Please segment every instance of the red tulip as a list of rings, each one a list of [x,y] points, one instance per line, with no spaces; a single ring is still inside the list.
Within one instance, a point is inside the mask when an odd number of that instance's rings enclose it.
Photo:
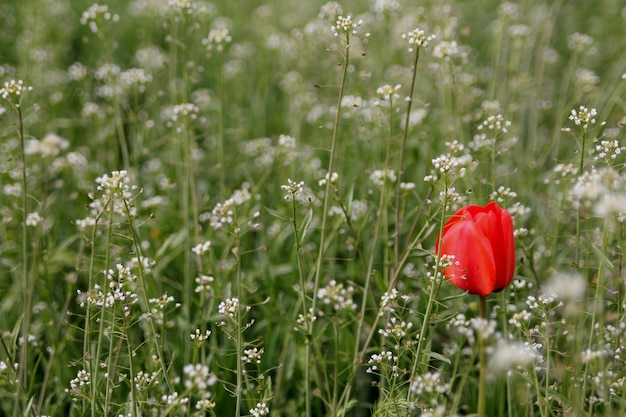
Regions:
[[[485,297],[504,288],[511,282],[515,268],[515,248],[512,219],[509,213],[493,202],[485,206],[471,205],[461,208],[448,220],[444,226],[442,237],[437,239],[436,253],[440,255],[453,255],[454,259],[451,265],[444,267],[444,275],[455,285],[465,291]]]

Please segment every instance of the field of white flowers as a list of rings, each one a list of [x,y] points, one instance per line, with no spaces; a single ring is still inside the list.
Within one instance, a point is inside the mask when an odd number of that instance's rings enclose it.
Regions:
[[[0,416],[274,416],[278,417],[453,416],[625,416],[626,407],[626,6],[618,0],[461,1],[391,0],[300,1],[104,0],[95,4],[76,0],[5,0],[0,3]]]

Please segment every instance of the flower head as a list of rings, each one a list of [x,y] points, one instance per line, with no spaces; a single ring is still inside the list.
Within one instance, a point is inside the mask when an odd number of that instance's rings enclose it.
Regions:
[[[496,291],[502,290],[511,282],[515,268],[515,248],[512,219],[510,214],[494,202],[485,206],[471,205],[461,208],[444,225],[443,234],[438,238],[436,253],[440,256],[454,256],[454,262],[442,269],[444,275],[456,286],[472,294],[478,294],[485,297]]]
[[[20,99],[24,92],[32,91],[32,87],[24,85],[23,80],[11,80],[4,83],[4,86],[0,90],[0,97],[12,103],[17,107],[19,106]]]
[[[430,42],[437,37],[434,35],[426,35],[425,31],[419,28],[417,28],[407,33],[402,34],[402,38],[408,41],[409,45],[410,45],[409,50],[411,53],[414,49],[418,49],[422,47],[427,47]]]

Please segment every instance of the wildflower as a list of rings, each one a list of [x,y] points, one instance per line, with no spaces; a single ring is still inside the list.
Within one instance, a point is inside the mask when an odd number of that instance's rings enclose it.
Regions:
[[[65,392],[76,396],[80,395],[83,389],[90,385],[90,373],[84,370],[79,370],[76,377],[70,381],[70,388],[65,390]]]
[[[486,118],[476,129],[481,130],[485,128],[489,130],[494,130],[500,132],[507,133],[508,129],[507,129],[512,123],[504,118],[502,114],[495,114],[495,115],[491,115]]]
[[[382,99],[391,103],[398,100],[401,97],[396,92],[400,90],[401,86],[400,84],[395,84],[397,85],[393,86],[386,84],[376,89],[376,93],[383,98]]]
[[[597,110],[594,108],[589,109],[586,107],[581,105],[578,110],[572,108],[569,118],[569,120],[573,121],[577,126],[581,126],[583,130],[587,130],[589,125],[592,125],[596,123],[595,115],[597,117]]]
[[[576,32],[568,37],[568,48],[573,51],[578,52],[582,52],[584,51],[593,44],[593,38],[588,35]]]
[[[282,190],[288,192],[284,197],[285,200],[292,201],[296,199],[298,195],[302,194],[304,187],[304,181],[296,182],[288,178],[288,185],[282,185],[281,188]]]
[[[47,133],[41,140],[39,144],[39,150],[42,156],[47,157],[51,156],[52,157],[56,156],[63,150],[67,149],[69,146],[69,141],[61,137],[54,133]]]
[[[100,5],[94,2],[87,10],[83,12],[80,21],[81,25],[88,25],[91,31],[95,34],[99,30],[97,22],[101,20],[117,22],[119,19],[119,15],[110,13],[107,5]]]
[[[327,173],[324,177],[317,182],[320,187],[326,185],[329,180],[331,185],[332,184],[336,184],[338,182],[339,176],[337,172],[333,172],[331,175],[331,173]]]
[[[231,42],[232,38],[229,34],[228,28],[214,28],[209,31],[208,37],[202,40],[203,45],[207,45],[207,50],[211,51],[214,48],[219,52],[223,51],[225,45]]]
[[[456,41],[441,41],[434,47],[433,52],[433,56],[436,58],[441,59],[445,61],[449,61],[460,54],[458,45]]]
[[[157,70],[163,68],[167,63],[167,56],[159,47],[155,46],[148,46],[138,50],[135,54],[135,58],[140,68],[144,68],[148,70]]]
[[[626,151],[626,146],[621,146],[617,140],[603,140],[595,145],[595,149],[596,155],[594,156],[594,160],[598,160],[602,159],[607,161],[614,160],[624,151]]]
[[[170,117],[170,121],[167,122],[167,126],[170,127],[174,126],[176,123],[177,127],[176,129],[179,134],[182,130],[182,127],[178,124],[180,123],[184,124],[185,120],[188,119],[194,120],[198,118],[199,107],[192,103],[183,103],[173,107],[171,111]]]
[[[438,372],[430,372],[422,375],[418,375],[411,384],[410,391],[419,396],[420,396],[426,393],[434,393],[443,394],[447,392],[450,388],[450,384],[442,382],[442,375]]]
[[[318,17],[320,19],[334,18],[334,17],[343,13],[343,10],[340,4],[336,2],[328,2],[321,7]]]
[[[197,255],[202,255],[206,253],[210,250],[211,246],[211,241],[206,241],[202,243],[200,243],[192,248],[192,252],[196,254]]]
[[[515,268],[515,247],[512,218],[508,212],[493,202],[483,207],[475,205],[466,206],[457,211],[445,224],[442,236],[437,239],[436,254],[455,255],[455,262],[444,269],[444,275],[456,286],[472,294],[478,294],[485,297],[496,291],[504,289],[511,282]]]
[[[146,391],[151,384],[157,385],[160,381],[156,377],[160,374],[156,372],[148,373],[143,371],[139,371],[135,376],[133,381],[135,388],[139,391]]]
[[[266,403],[262,402],[263,403],[257,403],[256,405],[253,409],[249,410],[253,417],[257,417],[262,416],[269,415],[269,409]]]
[[[25,223],[27,226],[36,226],[44,220],[38,212],[33,212],[28,214],[26,218]]]
[[[191,340],[196,341],[200,343],[203,342],[208,339],[211,334],[211,330],[206,330],[203,334],[200,329],[195,329],[195,332],[191,334],[190,335]]]
[[[422,47],[426,48],[436,37],[435,35],[426,35],[425,31],[421,29],[417,28],[409,32],[402,34],[402,39],[407,40],[410,46],[408,50],[411,52],[416,49],[420,49]]]
[[[584,295],[587,287],[587,281],[580,273],[556,273],[541,289],[543,295],[557,295],[559,299],[564,301],[579,302]]]
[[[339,15],[337,19],[335,25],[331,26],[331,30],[336,37],[341,33],[348,35],[348,36],[352,34],[354,35],[358,33],[357,28],[362,25],[363,21],[361,20],[354,22],[351,15],[343,16]]]
[[[200,364],[186,364],[183,369],[183,374],[186,376],[184,384],[187,389],[193,388],[197,390],[203,391],[217,382],[216,376],[210,372],[208,366]]]
[[[11,80],[4,83],[4,86],[0,90],[0,97],[10,102],[17,108],[19,108],[21,98],[25,92],[33,91],[31,86],[26,86],[22,80]]]
[[[148,83],[152,81],[152,75],[148,73],[142,68],[132,68],[119,74],[119,80],[122,87],[127,88],[136,88],[137,91],[141,93],[145,91],[146,87],[144,86]]]
[[[197,293],[204,292],[209,292],[211,289],[211,284],[214,280],[214,277],[212,276],[205,275],[201,274],[200,276],[195,278],[195,281],[197,285],[195,289],[196,294]]]
[[[255,348],[248,349],[244,349],[243,354],[241,358],[242,362],[247,363],[253,363],[260,364],[261,362],[261,358],[264,352],[264,348],[260,348],[254,347]]]
[[[430,174],[424,177],[424,181],[429,182],[436,182],[441,176],[445,177],[450,175],[456,178],[461,178],[465,176],[467,168],[472,162],[472,157],[467,152],[459,156],[454,156],[450,154],[443,154],[431,160],[434,167]]]
[[[386,181],[388,181],[394,184],[397,178],[394,170],[389,169],[387,170],[377,170],[373,171],[369,178],[376,186],[382,187]]]
[[[490,358],[489,364],[489,368],[494,371],[504,371],[529,365],[537,360],[537,353],[529,346],[527,344],[515,342],[500,342],[497,346]]]
[[[191,0],[168,0],[168,4],[174,11],[186,14],[192,14],[197,7],[197,5]]]
[[[239,308],[239,298],[230,298],[221,302],[218,306],[218,313],[232,318],[235,318],[237,311]]]
[[[357,306],[352,299],[352,296],[354,292],[354,288],[350,286],[345,289],[342,283],[338,283],[334,280],[331,280],[328,285],[318,290],[317,295],[318,299],[327,305],[333,305],[334,311],[347,310],[356,310]]]

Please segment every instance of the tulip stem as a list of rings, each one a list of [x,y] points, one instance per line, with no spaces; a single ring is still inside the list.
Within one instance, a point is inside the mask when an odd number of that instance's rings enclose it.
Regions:
[[[479,335],[480,363],[479,385],[478,404],[478,409],[477,413],[478,417],[485,417],[486,407],[486,378],[487,366],[486,343],[484,330],[480,330]],[[486,297],[481,295],[479,298],[479,310],[480,318],[487,321],[487,316]]]

